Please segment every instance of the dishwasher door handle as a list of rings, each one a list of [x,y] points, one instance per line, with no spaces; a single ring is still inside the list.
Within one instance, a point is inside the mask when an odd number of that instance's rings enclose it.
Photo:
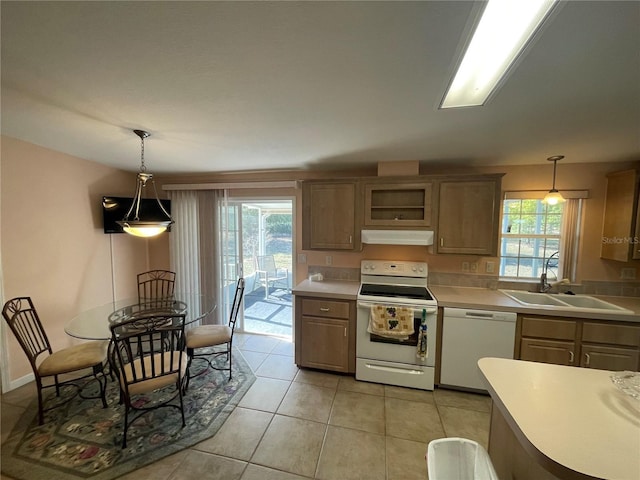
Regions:
[[[502,312],[489,312],[473,311],[469,311],[464,313],[464,317],[460,316],[454,316],[449,318],[462,318],[471,319],[488,320],[497,321],[512,322],[516,322],[518,316],[514,315],[503,315]],[[444,318],[446,319],[449,315],[448,316],[445,308]]]
[[[493,319],[495,314],[491,313],[471,312],[466,312],[465,317],[472,318]]]

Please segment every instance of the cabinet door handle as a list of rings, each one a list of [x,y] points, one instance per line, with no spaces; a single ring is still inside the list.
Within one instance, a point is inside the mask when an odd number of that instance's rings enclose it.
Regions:
[[[352,235],[349,235],[349,244],[352,244],[353,242]]]
[[[325,312],[329,312],[330,310],[330,308],[326,307],[320,307],[320,311]]]
[[[586,362],[585,364],[586,366],[590,365],[590,355],[587,353],[585,353],[585,358]]]
[[[444,240],[442,236],[440,239],[440,246],[443,247],[444,245]]]
[[[347,329],[348,328],[344,327],[344,337],[347,337]]]
[[[574,361],[574,353],[573,351],[569,351],[569,363],[573,363]]]

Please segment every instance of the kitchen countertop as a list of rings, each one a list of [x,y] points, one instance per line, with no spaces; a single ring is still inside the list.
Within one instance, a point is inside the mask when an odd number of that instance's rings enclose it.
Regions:
[[[360,282],[352,281],[329,280],[317,281],[304,280],[294,287],[293,294],[296,295],[311,297],[329,297],[339,299],[356,300],[360,285]]]
[[[626,314],[604,311],[591,311],[564,309],[550,307],[522,305],[498,290],[482,288],[433,285],[428,288],[436,298],[439,307],[448,307],[505,311],[542,315],[546,314],[555,316],[636,322],[640,323],[640,297],[623,297],[590,295],[594,297],[633,311],[635,314]],[[329,297],[339,299],[356,300],[359,288],[361,282],[353,281],[329,280],[317,281],[303,280],[293,290],[293,294],[312,297]]]
[[[618,390],[610,380],[611,372],[607,371],[495,358],[483,358],[477,362],[486,382],[493,401],[527,453],[544,468],[561,478],[640,479],[640,402]]]
[[[564,309],[556,307],[534,306],[527,306],[519,303],[498,290],[494,290],[483,288],[448,286],[429,286],[429,289],[436,298],[439,307],[448,307],[505,311],[541,315],[549,315],[567,317],[636,322],[640,323],[640,297],[625,297],[589,295],[632,311],[635,314],[626,314],[611,312],[605,310],[595,311]]]

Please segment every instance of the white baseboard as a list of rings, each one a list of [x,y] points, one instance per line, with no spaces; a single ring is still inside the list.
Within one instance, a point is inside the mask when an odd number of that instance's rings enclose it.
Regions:
[[[35,381],[35,377],[33,373],[24,376],[20,378],[13,380],[9,382],[8,389],[7,391],[3,391],[3,393],[7,393],[7,392],[18,388],[31,382]]]

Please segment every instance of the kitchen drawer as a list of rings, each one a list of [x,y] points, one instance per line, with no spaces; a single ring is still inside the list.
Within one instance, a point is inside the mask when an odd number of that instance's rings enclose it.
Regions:
[[[557,340],[576,340],[577,322],[573,321],[548,318],[527,317],[525,316],[522,321],[522,337],[547,338]]]
[[[302,299],[302,315],[306,316],[327,317],[334,318],[349,319],[349,302],[345,301],[334,301],[322,300]]]
[[[636,326],[616,325],[600,323],[595,323],[585,322],[583,328],[582,341],[584,342],[630,346],[636,347],[640,346],[640,327]]]

